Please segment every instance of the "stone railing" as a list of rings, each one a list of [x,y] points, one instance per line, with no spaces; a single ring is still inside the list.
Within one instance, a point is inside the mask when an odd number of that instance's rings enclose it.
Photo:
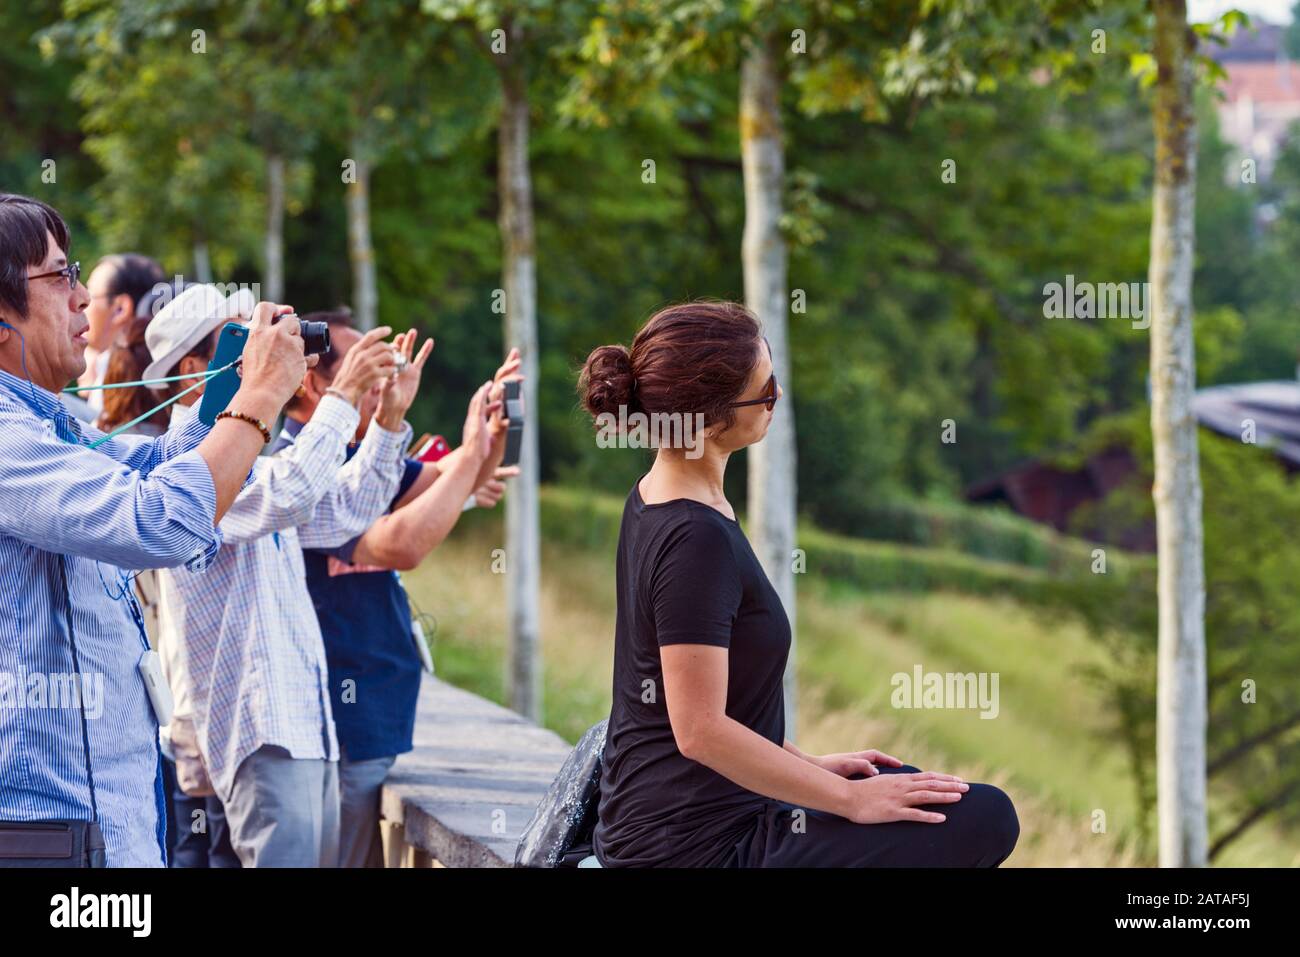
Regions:
[[[523,829],[572,748],[563,738],[490,701],[426,675],[421,689],[412,752],[398,758],[383,788],[381,807],[386,866],[512,867],[515,849]]]

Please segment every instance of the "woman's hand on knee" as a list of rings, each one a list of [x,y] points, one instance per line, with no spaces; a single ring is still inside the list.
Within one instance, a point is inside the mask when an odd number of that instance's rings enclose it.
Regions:
[[[899,768],[904,763],[899,759],[874,748],[862,751],[821,755],[804,755],[809,762],[843,777],[849,778],[859,774],[866,776],[874,776],[879,773],[876,764]]]
[[[884,774],[849,782],[849,810],[844,816],[856,823],[869,824],[899,821],[915,821],[927,823],[941,823],[947,819],[943,813],[923,810],[918,806],[958,802],[969,786],[958,777],[937,772],[922,772],[914,774]]]

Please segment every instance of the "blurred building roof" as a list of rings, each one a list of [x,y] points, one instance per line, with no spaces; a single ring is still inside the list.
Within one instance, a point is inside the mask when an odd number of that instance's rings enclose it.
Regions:
[[[1250,28],[1237,30],[1229,39],[1226,47],[1212,42],[1204,44],[1202,50],[1215,60],[1223,64],[1256,61],[1271,61],[1278,57],[1278,51],[1285,48],[1286,27],[1253,18]]]
[[[1288,60],[1275,61],[1230,63],[1224,65],[1229,75],[1220,87],[1228,102],[1233,103],[1246,96],[1258,105],[1294,104],[1300,101],[1300,65]]]
[[[987,504],[1004,503],[1016,513],[1064,531],[1082,532],[1097,540],[1109,541],[1132,550],[1149,552],[1155,550],[1155,528],[1149,524],[1120,529],[1078,529],[1072,519],[1076,510],[1087,503],[1099,501],[1128,480],[1139,468],[1129,448],[1114,447],[1090,456],[1079,468],[1068,469],[1039,460],[1027,461],[967,487],[965,497],[968,502]],[[1252,422],[1254,444],[1272,452],[1289,472],[1300,472],[1300,381],[1284,380],[1208,387],[1198,390],[1193,398],[1193,412],[1202,427],[1238,441],[1245,441]]]
[[[1193,400],[1193,410],[1200,424],[1215,432],[1242,441],[1249,421],[1254,423],[1255,444],[1272,450],[1290,470],[1300,469],[1300,381],[1283,380],[1235,385],[1214,386],[1198,390]]]

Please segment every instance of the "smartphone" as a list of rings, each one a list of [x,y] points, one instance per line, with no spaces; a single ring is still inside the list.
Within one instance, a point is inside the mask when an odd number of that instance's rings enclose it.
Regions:
[[[505,453],[501,463],[502,467],[516,465],[520,457],[524,425],[524,414],[520,380],[508,380],[504,384],[505,417],[509,419]]]
[[[225,410],[240,387],[241,381],[237,369],[232,368],[206,381],[198,418],[205,424],[211,426],[215,424],[216,416]],[[246,343],[249,332],[244,325],[229,321],[221,330],[214,356],[208,367],[209,371],[228,365],[240,357]]]

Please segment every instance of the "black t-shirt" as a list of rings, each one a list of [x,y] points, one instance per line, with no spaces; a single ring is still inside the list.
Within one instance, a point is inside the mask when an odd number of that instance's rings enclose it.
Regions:
[[[595,853],[603,866],[719,866],[729,864],[737,843],[756,827],[767,800],[680,753],[668,718],[659,646],[674,643],[699,643],[729,648],[726,714],[780,746],[784,741],[783,676],[791,642],[790,625],[780,600],[738,524],[704,503],[682,499],[647,506],[636,484],[628,497],[621,524],[617,562],[617,608],[612,705],[602,763],[598,822],[594,836]]]

